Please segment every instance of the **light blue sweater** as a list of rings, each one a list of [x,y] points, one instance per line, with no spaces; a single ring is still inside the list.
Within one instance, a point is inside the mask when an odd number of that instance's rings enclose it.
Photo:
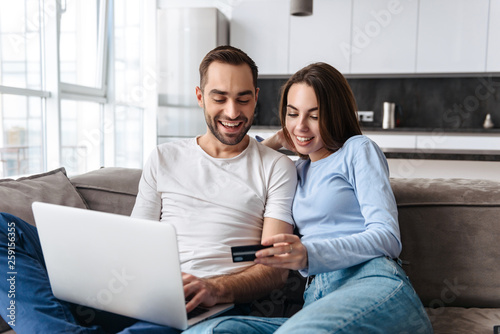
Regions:
[[[320,161],[297,160],[298,183],[293,206],[293,216],[308,252],[308,268],[300,271],[304,276],[322,273],[350,267],[376,257],[385,256],[397,258],[401,251],[401,243],[396,202],[389,181],[389,171],[386,159],[379,147],[366,136],[358,135],[347,140],[341,149]]]

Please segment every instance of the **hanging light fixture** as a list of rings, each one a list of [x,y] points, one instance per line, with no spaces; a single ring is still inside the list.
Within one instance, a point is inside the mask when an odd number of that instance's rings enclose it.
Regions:
[[[312,15],[313,11],[313,0],[290,0],[290,14],[296,16],[308,16]]]

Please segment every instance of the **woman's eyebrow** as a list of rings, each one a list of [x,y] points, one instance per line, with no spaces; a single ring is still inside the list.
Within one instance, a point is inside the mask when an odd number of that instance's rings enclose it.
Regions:
[[[287,108],[290,108],[294,110],[299,111],[297,110],[299,109],[294,106],[290,104],[289,105],[288,103]],[[318,109],[318,107],[314,107],[308,110],[307,111],[307,112],[311,112],[319,110]]]

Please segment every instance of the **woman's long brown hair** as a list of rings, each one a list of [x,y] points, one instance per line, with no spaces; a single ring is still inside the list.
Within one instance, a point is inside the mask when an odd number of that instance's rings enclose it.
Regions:
[[[347,81],[341,73],[329,64],[319,62],[312,64],[296,72],[285,84],[282,88],[280,107],[280,119],[286,140],[293,146],[290,135],[286,128],[286,120],[288,100],[288,93],[292,84],[304,83],[313,88],[317,99],[319,111],[318,113],[320,134],[327,150],[334,152],[341,148],[347,139],[355,135],[360,135],[361,131],[357,117],[357,107],[355,99],[351,89]],[[299,154],[300,158],[307,158],[309,157]]]

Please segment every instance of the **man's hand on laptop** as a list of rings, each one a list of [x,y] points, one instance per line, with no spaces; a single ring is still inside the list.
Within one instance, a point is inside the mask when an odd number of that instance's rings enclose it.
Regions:
[[[186,307],[186,311],[189,313],[198,306],[211,307],[220,302],[218,297],[220,296],[221,292],[218,286],[210,282],[210,280],[197,277],[189,274],[183,273],[182,277],[184,285],[184,294],[187,300]]]

